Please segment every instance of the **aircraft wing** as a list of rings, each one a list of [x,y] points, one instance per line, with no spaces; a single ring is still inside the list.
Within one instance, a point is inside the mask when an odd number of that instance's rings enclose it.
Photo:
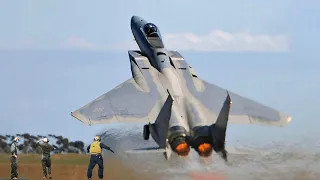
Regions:
[[[223,103],[227,95],[227,90],[216,85],[207,82],[203,80],[198,77],[193,69],[184,59],[179,53],[175,51],[171,51],[171,58],[175,67],[178,71],[181,77],[185,82],[186,87],[195,99],[195,103],[197,103],[202,106],[209,122],[207,123],[210,124],[213,118],[215,121],[221,109]],[[260,124],[267,125],[282,126],[288,124],[291,120],[291,116],[285,114],[279,111],[264,105],[245,97],[239,95],[228,90],[232,102],[232,106],[230,110],[229,117],[229,122],[232,123],[249,124]]]
[[[133,77],[124,82],[110,91],[77,110],[71,113],[71,115],[84,123],[89,125],[106,123],[121,122],[127,123],[138,122],[142,122],[147,123],[155,120],[157,117],[168,95],[160,83],[157,72],[153,69],[149,63],[147,58],[139,58],[141,59],[131,60],[131,66],[133,73]]]
[[[256,124],[260,124],[269,125],[282,126],[287,124],[291,121],[291,117],[279,111],[265,105],[259,103],[248,98],[244,97],[232,92],[228,91],[231,98],[232,104],[230,111],[229,118],[229,123]],[[199,100],[208,108],[213,110],[217,107],[214,102],[216,100],[220,98],[220,97],[224,99],[226,97],[222,94],[226,93],[226,90],[216,85],[207,82],[202,80],[204,87],[204,91],[199,93],[198,96]],[[216,96],[220,94],[222,96]]]

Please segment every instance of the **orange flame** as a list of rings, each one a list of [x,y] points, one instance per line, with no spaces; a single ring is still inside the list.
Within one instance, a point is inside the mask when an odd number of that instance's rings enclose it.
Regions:
[[[176,150],[177,154],[181,156],[185,156],[188,155],[188,154],[190,150],[190,149],[187,143],[182,143],[178,145],[175,150]]]
[[[211,145],[207,143],[204,143],[200,145],[199,144],[198,151],[200,155],[200,156],[204,156],[207,157],[211,155],[212,151],[212,147]]]

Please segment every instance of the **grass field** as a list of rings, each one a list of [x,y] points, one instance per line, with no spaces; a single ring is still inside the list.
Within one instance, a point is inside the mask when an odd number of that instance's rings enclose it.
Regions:
[[[62,180],[85,180],[88,178],[86,176],[89,159],[89,155],[71,154],[57,154],[52,156],[52,175],[53,179]],[[124,165],[118,160],[114,158],[104,159],[104,179],[109,180],[114,180],[147,179],[155,179],[150,177],[143,177],[141,176]],[[41,154],[26,154],[24,155],[19,155],[18,160],[18,172],[20,178],[26,178],[30,180],[35,180],[43,178],[41,163]],[[0,154],[0,178],[10,178],[10,154]],[[97,174],[98,166],[96,165],[93,172],[93,180],[97,180]]]

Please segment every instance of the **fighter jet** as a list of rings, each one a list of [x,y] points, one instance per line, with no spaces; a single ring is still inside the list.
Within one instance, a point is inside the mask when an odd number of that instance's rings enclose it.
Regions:
[[[148,140],[150,135],[158,145],[158,149],[163,150],[166,159],[169,159],[173,151],[180,156],[187,156],[192,148],[202,157],[209,157],[214,151],[227,161],[227,152],[225,149],[225,138],[228,123],[240,123],[259,124],[277,126],[283,126],[289,123],[292,118],[288,115],[210,83],[200,78],[192,67],[179,52],[166,49],[159,29],[154,23],[148,22],[142,18],[134,15],[131,19],[131,31],[140,50],[129,50],[128,54],[131,66],[132,77],[126,81],[86,105],[71,113],[72,116],[88,125],[114,123],[114,122],[127,123],[145,123],[143,130],[143,139]]]

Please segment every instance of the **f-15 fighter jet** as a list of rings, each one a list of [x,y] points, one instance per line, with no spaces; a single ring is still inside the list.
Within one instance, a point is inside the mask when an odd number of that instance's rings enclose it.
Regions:
[[[148,141],[150,135],[159,146],[158,148],[163,151],[166,158],[169,159],[173,151],[180,156],[187,156],[192,148],[201,156],[208,157],[212,154],[213,150],[227,161],[227,153],[225,149],[225,139],[227,126],[228,122],[233,123],[242,123],[261,124],[279,126],[283,126],[291,121],[291,117],[278,111],[241,96],[203,80],[196,74],[194,70],[177,51],[171,51],[166,49],[158,27],[154,24],[149,22],[137,16],[131,17],[131,29],[136,42],[140,50],[129,50],[128,53],[131,66],[132,77],[115,88],[79,109],[71,113],[71,115],[84,123],[89,125],[119,122],[123,123],[142,122],[146,123],[143,128],[143,138]]]

